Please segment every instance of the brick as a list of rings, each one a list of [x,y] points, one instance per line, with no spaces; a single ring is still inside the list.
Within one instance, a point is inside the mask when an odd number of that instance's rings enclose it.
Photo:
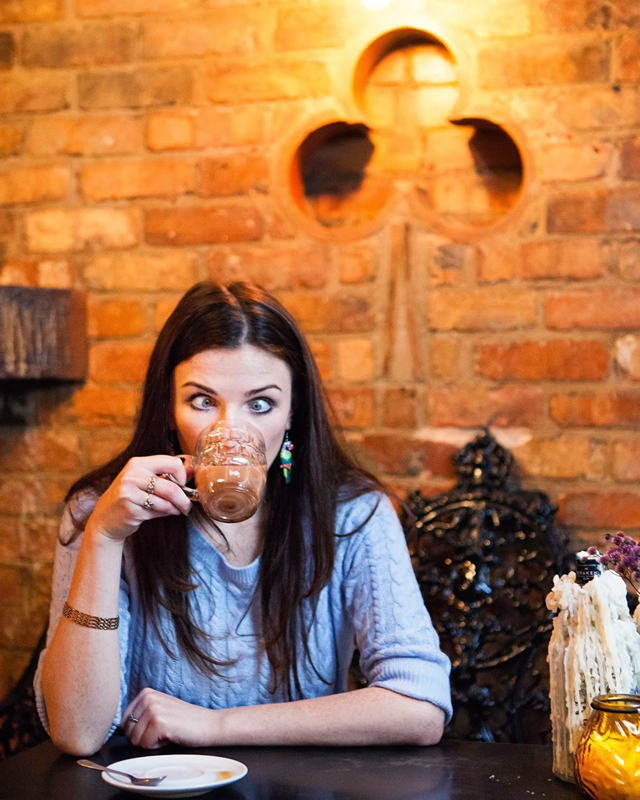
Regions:
[[[36,76],[4,78],[0,82],[0,113],[56,111],[68,107],[70,92],[70,78],[65,75],[53,75],[49,74]]]
[[[29,203],[65,199],[69,186],[69,170],[65,167],[47,166],[39,167],[20,167],[0,172],[0,204]]]
[[[432,244],[428,249],[427,262],[431,284],[437,286],[458,284],[465,280],[467,274],[472,271],[476,260],[476,248],[460,243],[454,243],[438,238]]]
[[[209,279],[225,283],[229,283],[238,280],[248,280],[258,284],[270,292],[286,290],[321,289],[326,285],[330,266],[330,255],[328,247],[318,244],[308,245],[296,243],[289,244],[224,247],[212,249],[207,263]]]
[[[583,328],[602,328],[609,329],[635,327],[640,324],[640,289],[589,289],[550,293],[545,300],[545,320],[548,327],[558,329]]]
[[[610,260],[610,248],[607,242],[575,239],[524,242],[521,247],[521,259],[516,268],[513,276],[531,280],[590,280],[598,278],[603,275]]]
[[[94,256],[86,265],[84,271],[84,279],[88,287],[93,290],[124,291],[143,291],[186,290],[196,281],[196,262],[193,253],[177,250],[156,252],[133,251],[124,253],[107,253]]]
[[[60,289],[73,288],[71,267],[67,259],[34,257],[27,258],[16,257],[7,259],[3,266],[0,281],[3,285],[37,286],[41,288],[53,288]]]
[[[588,439],[574,439],[563,437],[556,439],[535,439],[522,446],[513,448],[513,453],[523,474],[530,476],[567,479],[576,478],[594,479],[603,477],[605,462],[604,446],[591,443]]]
[[[8,517],[0,519],[0,564],[14,563],[19,560],[20,552],[20,545],[18,520]]]
[[[531,18],[530,3],[525,0],[486,0],[481,4],[471,5],[465,0],[454,0],[438,8],[438,18],[442,23],[447,22],[455,27],[459,27],[472,34],[474,38],[515,37],[527,36],[531,31]]]
[[[128,428],[120,429],[111,428],[105,431],[101,428],[89,430],[89,436],[85,448],[89,458],[89,468],[95,468],[104,464],[111,460],[129,444],[131,437],[131,432]]]
[[[25,147],[28,152],[37,155],[91,155],[126,154],[141,151],[142,139],[140,122],[132,117],[120,116],[115,117],[99,115],[89,115],[85,117],[39,117],[34,120],[28,132]]]
[[[622,33],[618,43],[617,66],[614,74],[616,80],[628,82],[636,82],[640,81],[640,43],[636,31]]]
[[[545,30],[556,31],[608,30],[623,26],[635,26],[640,20],[640,16],[635,0],[618,0],[605,6],[598,0],[584,0],[578,4],[573,0],[554,0],[554,2],[540,3],[540,12],[539,27]]]
[[[368,332],[375,329],[375,314],[371,304],[367,298],[354,295],[335,297],[315,294],[299,294],[282,293],[279,298],[305,331],[310,332]]]
[[[458,377],[460,366],[461,345],[459,340],[448,337],[438,336],[431,336],[429,343],[429,358],[430,376],[447,381],[453,381]]]
[[[123,15],[163,14],[161,13],[175,14],[177,10],[176,5],[176,0],[76,0],[77,13],[82,17],[93,17]],[[180,11],[200,10],[203,4],[201,0],[180,0]]]
[[[322,382],[330,381],[333,377],[332,354],[332,347],[330,342],[316,341],[310,341],[309,346],[319,372]]]
[[[373,390],[366,388],[328,388],[329,401],[337,417],[339,425],[346,428],[366,428],[372,426],[374,419],[374,401]]]
[[[612,158],[613,148],[610,143],[602,142],[587,143],[573,142],[561,142],[544,146],[537,152],[537,159],[538,173],[541,180],[545,182],[572,181],[590,180],[601,177],[606,173]]]
[[[557,91],[555,109],[556,121],[572,130],[583,131],[616,130],[620,127],[634,126],[638,124],[640,113],[638,106],[638,98],[637,87],[632,85],[617,85],[608,87],[592,85],[581,86],[579,93],[560,90]],[[541,121],[542,125],[549,124],[545,121],[548,117],[548,98],[546,98],[543,107],[545,115]]]
[[[150,20],[144,24],[142,34],[142,47],[143,57],[147,59],[193,58],[214,55],[228,55],[249,54],[269,49],[272,26],[271,21],[272,14],[269,9],[252,6],[249,11],[245,7],[235,8],[217,7],[214,16],[189,19],[172,18],[167,20]]]
[[[375,376],[375,358],[373,344],[370,339],[345,339],[337,342],[337,359],[340,378],[343,383],[357,383],[370,382]]]
[[[412,78],[415,82],[431,85],[457,83],[458,77],[455,61],[445,46],[434,43],[425,43],[420,46],[405,48],[410,60],[409,71]]]
[[[552,419],[560,424],[573,426],[618,427],[636,427],[640,422],[640,392],[624,391],[617,392],[591,393],[559,393],[551,396],[549,407]]]
[[[268,192],[269,166],[265,157],[257,154],[238,154],[214,157],[202,159],[199,163],[197,193],[202,196],[226,196],[246,194],[251,191]]]
[[[41,513],[45,501],[42,483],[28,476],[20,476],[19,480],[8,476],[0,480],[0,514],[14,514],[33,515]]]
[[[147,243],[159,245],[173,245],[219,243],[239,241],[254,241],[262,238],[264,231],[264,221],[256,207],[230,206],[188,207],[165,209],[151,209],[146,212],[145,233]]]
[[[383,129],[393,129],[396,121],[396,101],[397,89],[394,87],[374,85],[372,82],[376,73],[375,69],[370,78],[360,102],[364,112],[372,127],[379,131]]]
[[[572,83],[604,82],[609,79],[610,57],[609,43],[591,35],[565,38],[560,41],[554,38],[532,38],[516,43],[503,44],[493,43],[478,53],[479,63],[478,74],[481,88],[492,89],[520,86],[548,85]]]
[[[632,282],[640,281],[640,241],[636,240],[622,241],[619,246],[617,269],[619,276],[625,280]]]
[[[110,342],[106,341],[95,343],[91,346],[89,354],[89,377],[97,383],[139,383],[143,382],[153,343],[143,342]]]
[[[0,5],[0,23],[25,23],[51,21],[62,17],[64,11],[63,6],[63,0],[4,0]]]
[[[480,244],[477,251],[476,266],[477,278],[479,282],[494,282],[506,280],[519,276],[522,260],[521,243],[506,242],[501,239],[486,241]]]
[[[175,298],[169,299],[162,299],[157,301],[154,311],[153,328],[155,333],[159,333],[161,329],[175,308],[181,296],[176,296]]]
[[[563,520],[565,524],[572,526],[578,525],[591,527],[628,528],[640,527],[640,496],[629,492],[604,491],[600,492],[591,491],[589,492],[568,492],[564,498],[563,507]]]
[[[87,312],[87,327],[88,335],[93,338],[109,337],[116,338],[135,336],[144,332],[146,328],[146,310],[144,305],[139,301],[123,299],[102,300],[90,295],[88,299]],[[108,268],[114,265],[107,264]]]
[[[117,426],[130,425],[135,416],[139,399],[139,389],[124,389],[113,386],[89,384],[84,386],[73,394],[70,412],[71,419],[83,426]]]
[[[536,316],[536,293],[525,289],[491,287],[478,290],[453,290],[446,288],[436,289],[431,293],[428,303],[428,315],[430,327],[435,330],[506,330],[530,325],[534,323]]]
[[[375,279],[378,269],[378,258],[377,253],[373,246],[365,245],[345,245],[340,250],[340,283],[348,285],[355,285],[369,282]]]
[[[620,144],[620,164],[619,175],[624,180],[636,180],[640,179],[640,136],[623,140]]]
[[[80,185],[83,196],[89,201],[97,201],[141,197],[175,197],[188,193],[193,187],[195,176],[195,168],[192,162],[170,159],[172,160],[156,160],[112,162],[102,162],[85,165],[80,172]]]
[[[497,389],[489,389],[476,385],[464,387],[447,389],[433,389],[429,391],[427,404],[429,417],[429,424],[433,426],[476,427],[488,424],[490,420],[492,425],[498,426],[539,425],[543,417],[544,407],[544,394],[538,387],[507,385]]]
[[[208,70],[206,77],[205,89],[208,99],[214,103],[258,102],[276,100],[326,96],[332,94],[332,85],[326,66],[323,62],[311,60],[282,60],[254,61],[226,59]]]
[[[232,108],[210,108],[194,109],[182,112],[174,111],[166,111],[150,114],[147,120],[146,142],[149,148],[154,151],[213,147],[240,146],[255,144],[262,140],[264,131],[264,122],[262,109],[252,106],[236,105]]]
[[[418,417],[418,394],[416,389],[411,387],[399,387],[385,390],[383,397],[383,424],[385,427],[400,428],[413,428],[417,425]]]
[[[69,262],[65,259],[44,259],[38,261],[37,268],[37,285],[43,288],[53,288],[60,289],[73,288],[72,271]]]
[[[359,461],[368,469],[377,474],[382,474],[417,476],[431,476],[438,475],[450,477],[454,476],[454,468],[451,456],[455,449],[452,445],[418,440],[409,436],[403,436],[399,433],[392,434],[365,434],[356,450]]]
[[[0,157],[14,155],[20,152],[23,136],[21,127],[9,124],[0,124]]]
[[[70,210],[63,209],[41,210],[27,213],[25,221],[27,248],[31,252],[61,252],[100,248],[125,248],[138,244],[140,237],[141,218],[139,209],[118,209],[114,208],[94,209],[87,208]]]
[[[547,214],[547,228],[550,233],[564,233],[571,232],[592,233],[606,230],[605,221],[607,202],[607,192],[599,190],[584,192],[549,196]]]
[[[133,59],[137,30],[134,24],[90,24],[79,27],[70,26],[42,27],[26,31],[22,42],[21,61],[26,67],[55,68],[72,68],[127,63]]]
[[[640,337],[632,334],[627,335],[619,338],[615,341],[614,350],[616,362],[620,370],[629,377],[636,380],[640,380]]]
[[[55,519],[39,519],[37,520],[25,520],[21,527],[22,550],[21,554],[22,558],[28,561],[53,561],[59,528],[59,521]]]
[[[76,472],[80,467],[78,435],[73,431],[65,430],[49,430],[40,428],[30,430],[26,432],[9,430],[3,433],[3,447],[0,456],[0,468],[4,473],[45,471],[66,472]]]
[[[476,353],[476,369],[479,374],[497,380],[513,379],[528,380],[601,380],[607,377],[609,357],[607,348],[599,341],[550,340],[550,341],[530,341],[511,344],[485,344],[478,347]]]
[[[640,188],[620,188],[607,191],[599,190],[549,197],[547,220],[547,227],[550,233],[622,232],[640,230]]]
[[[342,46],[345,42],[348,31],[345,23],[344,10],[336,7],[307,7],[297,8],[283,8],[278,11],[277,24],[275,35],[275,50],[286,51],[307,50],[338,47]]]
[[[640,440],[621,440],[615,441],[613,448],[613,465],[612,467],[613,475],[617,480],[637,482],[640,478]]]
[[[15,43],[13,34],[9,32],[0,32],[0,70],[5,69],[10,69],[13,65],[15,53]]]
[[[15,285],[20,286],[37,286],[37,259],[13,257],[15,258],[5,258],[2,267],[0,275],[0,284],[7,286]]]
[[[143,108],[166,105],[187,104],[191,102],[193,89],[193,76],[188,68],[180,66],[157,69],[141,69],[131,72],[84,73],[78,76],[79,105],[83,109],[133,108]]]

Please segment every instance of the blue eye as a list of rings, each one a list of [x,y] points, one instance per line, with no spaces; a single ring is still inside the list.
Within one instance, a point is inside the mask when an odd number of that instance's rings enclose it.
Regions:
[[[262,397],[260,398],[256,398],[250,401],[249,406],[250,410],[254,413],[258,414],[262,414],[270,411],[274,404],[269,398]]]
[[[198,395],[193,395],[188,399],[192,406],[198,409],[209,409],[215,406],[211,398],[207,395],[201,394],[196,394]]]

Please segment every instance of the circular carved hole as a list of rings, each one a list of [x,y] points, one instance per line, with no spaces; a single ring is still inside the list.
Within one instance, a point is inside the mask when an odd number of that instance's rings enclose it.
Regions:
[[[317,129],[307,136],[298,149],[292,165],[291,184],[294,198],[300,208],[322,225],[327,228],[361,224],[370,220],[378,214],[388,200],[388,182],[384,177],[371,173],[368,168],[374,149],[368,130],[363,124],[352,125],[342,122],[334,122]]]
[[[523,186],[523,164],[520,152],[515,142],[503,128],[486,120],[469,119],[459,121],[445,130],[431,131],[426,141],[423,167],[416,181],[418,195],[429,210],[445,223],[466,228],[480,228],[493,224],[509,212],[517,202]]]

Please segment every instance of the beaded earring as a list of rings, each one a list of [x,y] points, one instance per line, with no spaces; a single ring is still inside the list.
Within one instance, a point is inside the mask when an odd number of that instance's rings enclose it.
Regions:
[[[288,431],[286,431],[283,443],[279,454],[280,462],[280,468],[282,469],[284,478],[286,484],[290,484],[291,480],[291,474],[293,462],[292,456],[293,444],[289,438]]]

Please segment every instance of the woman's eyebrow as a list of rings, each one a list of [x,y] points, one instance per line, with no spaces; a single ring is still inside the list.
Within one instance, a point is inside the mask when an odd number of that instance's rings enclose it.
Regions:
[[[197,388],[207,393],[215,395],[216,394],[215,390],[202,384],[196,383],[198,382],[188,381],[183,384],[181,388],[192,387]]]
[[[282,392],[282,388],[275,384],[271,384],[254,390],[251,390],[245,393],[245,397],[249,397],[253,395],[261,393],[270,389],[274,389],[278,391]]]

